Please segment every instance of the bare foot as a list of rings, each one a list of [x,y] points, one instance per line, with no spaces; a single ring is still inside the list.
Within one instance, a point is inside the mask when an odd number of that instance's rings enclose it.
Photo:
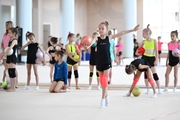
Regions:
[[[17,90],[13,89],[8,89],[5,91],[10,92],[15,92]]]
[[[78,90],[81,88],[77,87],[75,88]]]

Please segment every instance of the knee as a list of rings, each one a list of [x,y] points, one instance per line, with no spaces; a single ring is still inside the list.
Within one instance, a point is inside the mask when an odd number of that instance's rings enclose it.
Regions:
[[[10,78],[15,78],[16,76],[16,72],[15,74],[16,69],[14,68],[10,68],[9,67],[8,72]]]
[[[72,79],[71,78],[72,71],[68,71],[68,79]]]
[[[38,77],[38,73],[36,72],[34,73],[35,77]]]
[[[27,74],[30,78],[31,73],[29,70],[27,73]]]
[[[153,77],[156,82],[157,80],[158,82],[159,78],[156,72],[155,74],[154,72]]]
[[[169,74],[165,73],[165,78],[169,76],[167,75]]]
[[[165,77],[168,77],[169,75],[169,74],[166,70]]]
[[[93,72],[90,72],[89,75],[90,78],[94,77],[93,76]]]
[[[75,78],[76,78],[80,77],[78,75],[78,70],[74,70],[74,74]]]
[[[174,75],[174,79],[178,80],[178,75]]]
[[[96,74],[97,78],[99,78],[99,73],[97,71]]]

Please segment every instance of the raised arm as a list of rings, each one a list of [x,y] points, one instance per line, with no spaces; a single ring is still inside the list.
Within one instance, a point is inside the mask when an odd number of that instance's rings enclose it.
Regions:
[[[140,25],[139,24],[137,25],[132,29],[130,30],[125,30],[113,35],[110,35],[109,37],[110,41],[111,39],[115,39],[117,37],[121,37],[123,35],[127,34],[131,32],[137,31],[138,30]]]
[[[22,45],[21,50],[24,50],[28,45],[32,43],[30,40],[29,42],[27,42],[23,47]]]

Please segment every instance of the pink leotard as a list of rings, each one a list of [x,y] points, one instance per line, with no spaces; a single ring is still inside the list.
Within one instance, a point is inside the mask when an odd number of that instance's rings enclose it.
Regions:
[[[6,36],[6,32],[3,36],[2,40],[3,44],[3,47],[6,48],[7,47],[10,40],[10,38],[7,34]]]
[[[171,41],[168,45],[168,50],[175,50],[173,49],[178,48],[178,43],[173,44]]]
[[[118,52],[122,52],[122,50],[123,44],[118,44],[116,45],[117,49]]]

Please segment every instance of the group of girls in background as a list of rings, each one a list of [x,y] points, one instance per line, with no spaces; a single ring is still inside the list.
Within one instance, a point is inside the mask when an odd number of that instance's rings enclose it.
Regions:
[[[51,85],[49,89],[49,93],[58,93],[63,91],[71,87],[71,79],[72,73],[74,74],[76,86],[76,89],[80,89],[78,82],[79,77],[78,66],[80,64],[81,56],[82,56],[81,49],[83,47],[90,53],[89,68],[89,85],[88,90],[92,90],[92,80],[94,73],[94,69],[96,70],[97,82],[97,89],[102,90],[102,95],[100,104],[100,108],[104,108],[110,105],[108,93],[108,84],[111,84],[112,74],[112,65],[113,61],[116,61],[117,65],[120,65],[123,59],[122,56],[122,50],[123,46],[122,41],[122,36],[131,32],[137,31],[139,28],[139,24],[130,30],[125,30],[120,32],[116,34],[112,34],[109,30],[109,24],[106,20],[105,22],[101,22],[98,26],[98,32],[94,32],[92,35],[93,42],[92,46],[80,45],[80,38],[73,33],[69,33],[67,37],[68,43],[64,47],[60,39],[50,36],[48,42],[48,48],[46,52],[50,59],[49,63],[50,69],[50,74],[49,74]],[[136,59],[129,64],[131,65],[126,65],[125,70],[126,74],[130,74],[134,73],[134,79],[131,87],[129,91],[125,96],[130,96],[133,88],[135,87],[143,71],[144,73],[145,84],[147,89],[147,95],[150,92],[149,87],[149,82],[153,89],[153,98],[156,98],[157,96],[155,88],[155,82],[158,89],[158,93],[161,94],[161,89],[160,82],[157,71],[156,67],[160,61],[161,48],[162,42],[160,42],[161,37],[158,37],[158,42],[151,37],[152,32],[148,24],[147,28],[143,29],[143,40],[139,47],[144,47],[145,51],[143,55],[136,52],[134,57],[142,56],[142,59]],[[3,79],[2,81],[5,81],[6,70],[10,78],[11,86],[7,91],[15,91],[15,86],[17,85],[17,81],[16,58],[15,51],[16,51],[18,42],[17,39],[18,32],[16,28],[13,28],[7,21],[6,26],[6,32],[3,38],[3,43],[2,45],[3,51],[0,55],[0,57],[7,55],[10,50],[13,49],[13,53],[11,55],[7,56],[6,61],[4,58],[4,63],[5,67]],[[31,32],[27,32],[26,35],[27,43],[21,47],[22,50],[27,47],[27,58],[26,62],[27,74],[27,84],[22,90],[30,90],[31,68],[33,68],[36,81],[36,85],[35,90],[39,90],[39,78],[37,68],[37,52],[41,52],[43,54],[43,58],[41,60],[42,64],[45,65],[45,53],[38,42],[36,42],[35,38],[35,34]],[[174,66],[174,87],[173,91],[175,92],[176,90],[178,79],[178,70],[180,54],[173,55],[172,50],[176,48],[180,50],[180,44],[177,40],[178,36],[178,31],[172,31],[170,35],[171,35],[171,40],[168,44],[168,53],[166,63],[165,83],[165,87],[164,92],[168,91],[169,75]],[[67,56],[67,62],[63,61],[63,56],[65,53]],[[118,38],[117,44],[115,46],[115,38]],[[78,37],[77,44],[75,42]],[[7,51],[4,49],[8,47]],[[7,41],[4,40],[7,39]]]

